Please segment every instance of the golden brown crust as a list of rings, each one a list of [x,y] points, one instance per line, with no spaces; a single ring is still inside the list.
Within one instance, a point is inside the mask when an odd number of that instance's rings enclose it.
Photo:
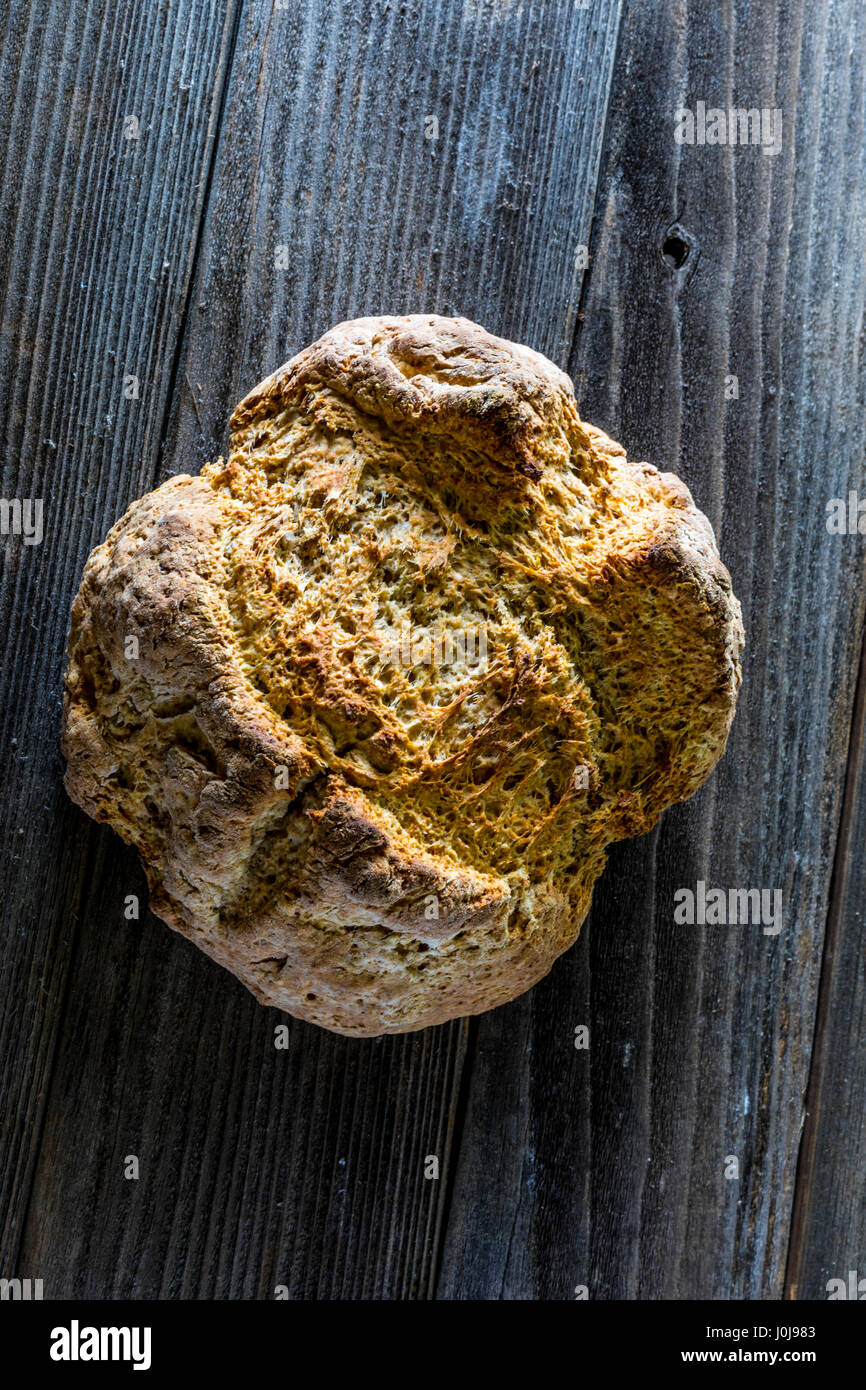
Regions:
[[[570,380],[546,359],[459,318],[368,318],[338,326],[258,386],[233,412],[230,458],[169,482],[132,505],[88,562],[72,615],[63,711],[68,792],[93,816],[110,824],[142,853],[155,912],[236,973],[260,1000],[345,1034],[408,1031],[497,1006],[534,984],[577,936],[609,842],[648,829],[666,806],[695,792],[723,752],[740,680],[741,614],[708,523],[679,479],[637,462],[578,416]]]

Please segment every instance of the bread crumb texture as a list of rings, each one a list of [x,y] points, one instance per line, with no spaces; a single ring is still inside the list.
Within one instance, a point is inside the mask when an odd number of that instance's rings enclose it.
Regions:
[[[626,458],[623,448],[579,418],[570,380],[547,359],[458,317],[369,317],[339,325],[256,387],[233,412],[229,458],[172,479],[133,504],[89,558],[72,613],[64,703],[65,784],[74,801],[139,849],[155,913],[235,974],[259,1000],[339,1033],[362,1036],[411,1031],[503,1004],[535,984],[577,937],[610,842],[649,830],[666,806],[693,795],[723,753],[740,681],[741,613],[709,525],[680,479]]]

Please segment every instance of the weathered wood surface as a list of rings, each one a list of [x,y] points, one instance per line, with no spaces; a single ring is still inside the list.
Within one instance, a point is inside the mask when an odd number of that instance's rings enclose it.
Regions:
[[[744,611],[747,645],[742,694],[726,758],[697,799],[668,813],[654,835],[615,850],[580,945],[533,995],[479,1023],[479,1049],[446,1248],[446,1288],[456,1296],[565,1297],[580,1283],[596,1298],[769,1298],[782,1294],[822,946],[864,607],[863,538],[827,534],[825,501],[864,486],[863,363],[864,264],[863,7],[740,4],[732,32],[713,7],[664,5],[631,7],[617,69],[629,75],[627,100],[614,96],[582,326],[571,365],[583,411],[640,456],[681,472],[714,523]],[[832,1140],[809,1239],[827,1239],[841,1264],[866,1236],[862,1175],[852,1169],[863,1142],[863,1095],[837,1081],[823,1125]],[[703,98],[709,105],[780,106],[788,125],[781,152],[674,145],[672,113]],[[672,895],[700,879],[714,886],[782,888],[785,926],[775,938],[754,927],[675,927]],[[862,1059],[862,1000],[833,1025],[835,1064]],[[695,243],[679,272],[664,265],[660,249],[675,222]],[[854,896],[839,930],[862,973],[863,937]],[[589,1053],[571,1050],[569,1034],[578,1022],[591,1025]],[[826,1296],[810,1257],[799,1296]],[[726,1156],[739,1158],[740,1181],[724,1178]],[[725,377],[739,378],[739,399],[725,400]],[[478,1248],[479,1205],[489,1237]],[[836,1208],[845,1191],[848,1230]]]
[[[374,0],[108,6],[10,6],[3,35],[2,142],[4,497],[45,497],[43,545],[6,541],[0,612],[8,643],[2,673],[3,780],[0,1273],[44,1278],[47,1296],[268,1298],[283,1284],[294,1298],[571,1298],[582,1284],[593,1298],[781,1297],[823,1297],[827,1280],[866,1260],[864,950],[858,853],[866,818],[857,680],[866,599],[862,537],[828,534],[824,504],[854,487],[864,494],[864,13],[858,0],[735,0],[727,7],[544,0]],[[134,495],[224,450],[228,411],[253,382],[334,322],[360,313],[422,311],[462,313],[545,352],[573,372],[583,413],[639,455],[682,473],[714,523],[744,609],[748,643],[742,698],[727,757],[697,799],[669,813],[652,836],[616,848],[580,942],[530,995],[491,1015],[401,1039],[347,1041],[259,1008],[239,984],[152,918],[123,922],[124,897],[145,892],[136,857],[69,805],[60,786],[59,686],[68,609],[86,554]],[[783,110],[782,150],[675,145],[674,110],[699,102]],[[696,884],[783,889],[783,928],[674,926],[673,892]],[[290,1022],[290,1050],[274,1051],[274,1024]],[[440,1181],[424,1180],[426,1154],[442,1162]],[[589,1051],[573,1047],[578,1024],[590,1025]],[[137,1183],[122,1176],[127,1154],[142,1164]]]
[[[63,1020],[71,969],[87,899],[96,887],[96,845],[115,863],[130,865],[117,845],[100,837],[64,796],[58,742],[59,692],[69,607],[87,554],[134,495],[152,482],[167,411],[231,46],[231,17],[215,22],[213,6],[29,6],[12,2],[3,17],[0,119],[3,275],[2,361],[3,497],[44,499],[44,541],[36,547],[6,538],[0,588],[0,624],[6,639],[2,674],[3,948],[0,960],[3,1145],[0,1154],[0,1221],[3,1271],[16,1267],[38,1151],[57,1131],[44,1109],[55,1066],[64,1049]],[[89,1159],[64,1152],[56,1178],[69,1183]],[[140,377],[140,400],[123,398],[126,375]],[[98,1120],[85,1148],[91,1155],[98,1146],[107,1114]],[[126,116],[138,116],[139,139],[124,138]]]
[[[831,1280],[842,1280],[850,1290],[849,1272],[856,1271],[855,1280],[863,1296],[866,1273],[864,1217],[866,1210],[866,1003],[866,939],[863,908],[866,885],[862,851],[866,840],[866,770],[864,766],[864,721],[866,717],[866,647],[863,648],[842,821],[836,851],[831,909],[827,925],[818,1010],[787,1277],[787,1293],[792,1298],[821,1296]]]

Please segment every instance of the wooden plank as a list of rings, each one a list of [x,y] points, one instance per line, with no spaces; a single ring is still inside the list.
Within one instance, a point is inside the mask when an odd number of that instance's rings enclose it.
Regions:
[[[491,329],[562,356],[571,338],[581,282],[577,248],[587,240],[620,4],[587,11],[563,0],[541,6],[500,0],[425,0],[421,3],[332,5],[328,0],[301,0],[285,8],[246,4],[238,36],[174,399],[166,470],[193,470],[224,447],[228,411],[255,381],[334,322],[361,313],[428,310],[466,313]],[[279,1284],[293,1297],[426,1298],[433,1290],[469,1025],[455,1024],[414,1037],[353,1042],[292,1022],[290,1051],[274,1051],[274,1026],[283,1016],[259,1008],[240,985],[155,921],[121,927],[123,898],[144,888],[136,863],[109,837],[94,833],[92,859],[83,875],[80,936],[71,971],[20,1266],[43,1277],[52,1296],[272,1297]],[[422,1161],[430,1153],[441,1159],[441,1180],[425,1181]],[[122,1177],[128,1153],[142,1162],[138,1183]],[[278,269],[278,247],[288,246],[288,268]]]
[[[6,1062],[0,1083],[0,1269],[9,1276],[15,1269],[66,991],[80,903],[90,889],[98,836],[68,802],[60,782],[59,689],[69,607],[86,555],[127,503],[151,483],[156,470],[178,344],[178,332],[190,281],[236,7],[218,15],[202,0],[188,0],[169,6],[54,3],[29,7],[17,0],[4,10],[0,91],[2,313],[0,348],[0,418],[3,422],[3,497],[43,500],[44,540],[30,547],[14,536],[5,539],[0,589],[0,623],[7,639],[0,681],[6,851],[0,863],[3,950],[0,954],[0,1053]]]
[[[457,1298],[573,1298],[579,1285],[593,1298],[778,1298],[782,1293],[823,939],[864,608],[862,538],[827,534],[825,503],[855,487],[864,496],[863,59],[866,13],[855,0],[729,4],[723,23],[716,8],[670,3],[630,7],[615,75],[603,183],[573,368],[584,413],[640,456],[682,474],[713,521],[744,608],[747,644],[742,697],[726,758],[709,784],[646,839],[615,848],[581,942],[530,997],[481,1020],[439,1292]],[[844,1078],[859,1057],[844,1034],[862,1027],[863,1003],[859,878],[852,873],[842,891],[849,927],[829,969],[833,1025],[820,1068],[830,1090],[820,1128],[824,1155],[808,1176],[815,1194],[806,1223],[802,1284],[814,1296],[826,1269],[843,1267],[866,1240],[862,1177],[850,1171],[862,1149],[862,1085],[845,1095]],[[674,891],[701,881],[720,887],[783,889],[784,926],[776,937],[755,926],[681,927],[673,923]],[[706,105],[782,108],[782,151],[674,144],[674,110]],[[692,251],[679,270],[665,263],[661,247],[676,222]],[[572,1048],[573,1026],[590,1025],[589,1052]],[[739,377],[739,399],[725,400],[725,379]],[[738,1158],[739,1179],[724,1178],[728,1155]]]
[[[843,815],[837,851],[806,1110],[785,1294],[791,1299],[862,1298],[866,1292],[866,1231],[866,968],[866,932],[862,907],[866,885],[862,849],[866,836],[866,767],[864,763],[864,722],[866,718],[866,649],[864,645],[858,686]]]
[[[200,283],[195,297],[184,377],[185,396],[172,439],[175,472],[225,448],[227,411],[263,375],[341,319],[374,313],[457,312],[560,359],[570,343],[582,281],[578,250],[588,236],[620,4],[611,2],[593,13],[562,0],[541,7],[509,0],[453,0],[401,5],[365,0],[342,10],[307,2],[274,14],[262,35],[250,19],[250,41],[239,54]]]

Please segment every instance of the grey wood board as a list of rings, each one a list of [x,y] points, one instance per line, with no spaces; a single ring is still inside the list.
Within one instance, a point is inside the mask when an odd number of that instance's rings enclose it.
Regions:
[[[864,929],[864,880],[862,847],[866,839],[866,788],[864,784],[864,718],[866,714],[866,647],[863,650],[841,831],[834,869],[834,886],[822,972],[818,1014],[806,1108],[786,1290],[788,1296],[795,1299],[851,1298],[853,1285],[859,1301],[866,1293],[866,1062],[866,933]]]
[[[0,864],[4,946],[0,960],[3,1145],[0,1154],[0,1268],[14,1270],[61,1028],[82,896],[90,890],[93,845],[101,840],[62,792],[59,740],[59,692],[69,607],[85,558],[129,501],[151,483],[156,469],[224,84],[234,10],[218,13],[205,3],[130,6],[14,3],[4,9],[0,93],[2,308],[0,363],[4,498],[43,499],[44,540],[26,547],[19,536],[6,537],[0,587],[0,622],[6,637],[0,700],[5,853]]]
[[[15,892],[56,893],[58,918],[66,925],[74,901],[82,926],[61,960],[52,953],[57,996],[45,1010],[51,1045],[33,1055],[46,1114],[40,1133],[25,1117],[19,1141],[33,1175],[25,1229],[12,1231],[19,1269],[39,1270],[51,1295],[268,1297],[281,1284],[295,1297],[423,1297],[433,1292],[441,1226],[450,1189],[449,1160],[469,1024],[457,1023],[418,1037],[352,1043],[292,1022],[289,1054],[274,1051],[275,1014],[259,1009],[239,985],[155,921],[123,925],[123,901],[145,890],[134,856],[67,809],[57,786],[57,690],[65,613],[85,552],[130,499],[165,472],[193,471],[224,445],[227,414],[249,385],[333,321],[359,313],[425,309],[464,313],[563,358],[571,338],[581,283],[577,247],[586,244],[620,11],[615,4],[590,13],[565,2],[541,7],[456,2],[442,5],[247,5],[207,39],[212,12],[196,13],[198,46],[222,45],[207,89],[217,150],[179,153],[163,135],[166,169],[151,175],[151,198],[161,197],[160,180],[203,191],[184,237],[194,271],[173,340],[158,351],[133,309],[144,268],[134,259],[103,292],[106,303],[121,302],[140,345],[126,362],[159,361],[170,399],[146,402],[149,433],[133,442],[107,429],[102,451],[70,443],[68,461],[84,497],[102,499],[59,580],[42,578],[57,626],[53,663],[32,697],[46,764],[40,774],[71,837],[67,875],[57,883],[57,843],[34,829],[14,872]],[[88,409],[103,387],[97,353],[85,344],[78,390]],[[110,206],[98,228],[109,275],[120,215]],[[36,980],[53,945],[30,941]],[[423,1178],[426,1155],[439,1156],[443,1179]],[[142,1162],[137,1184],[122,1177],[129,1153]],[[275,268],[280,245],[292,252],[288,273]],[[97,166],[106,153],[98,140],[86,153]]]
[[[629,7],[614,83],[608,137],[579,334],[571,366],[582,411],[639,456],[681,473],[714,523],[744,609],[747,643],[741,699],[726,758],[694,801],[670,811],[652,836],[615,848],[581,941],[530,996],[481,1021],[439,1293],[460,1298],[573,1298],[579,1286],[593,1298],[777,1298],[783,1291],[823,941],[864,612],[863,537],[827,533],[826,502],[855,488],[864,496],[864,10],[857,4],[734,4],[718,8],[664,4]],[[862,1088],[835,1082],[821,1128],[828,1143],[805,1232],[804,1269],[843,1264],[866,1234],[858,1160],[863,1144]],[[675,926],[673,893],[700,880],[713,886],[783,890],[784,929],[774,938],[757,926]],[[710,106],[783,109],[782,150],[675,144],[674,112],[700,100]],[[844,908],[845,961],[837,966],[833,998],[839,1000],[826,1065],[858,1057],[863,1003],[851,972],[862,938],[852,879]],[[692,250],[679,270],[665,264],[660,250],[674,225]],[[580,1023],[590,1026],[590,1050],[575,1051],[571,1034]],[[739,377],[739,399],[725,400],[725,377]],[[725,1178],[727,1156],[738,1158],[739,1179]],[[813,1272],[803,1287],[825,1297]]]

